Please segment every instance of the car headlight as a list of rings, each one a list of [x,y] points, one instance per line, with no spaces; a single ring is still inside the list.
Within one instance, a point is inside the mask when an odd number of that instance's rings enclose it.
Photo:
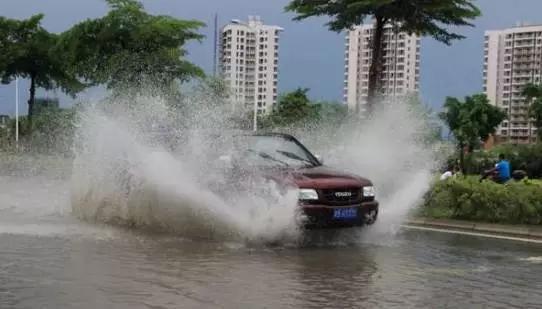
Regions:
[[[375,197],[375,190],[373,186],[366,186],[368,187],[363,187],[363,196],[366,197]]]
[[[313,189],[300,189],[299,192],[299,200],[318,200],[318,193]]]

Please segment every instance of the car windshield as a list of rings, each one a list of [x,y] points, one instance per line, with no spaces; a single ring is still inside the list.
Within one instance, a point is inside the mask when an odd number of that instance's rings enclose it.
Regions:
[[[241,150],[239,153],[242,164],[252,166],[272,166],[292,168],[300,168],[313,167],[319,165],[318,161],[306,150],[297,142],[293,139],[282,136],[277,136],[256,135],[252,136],[246,136],[242,139]]]

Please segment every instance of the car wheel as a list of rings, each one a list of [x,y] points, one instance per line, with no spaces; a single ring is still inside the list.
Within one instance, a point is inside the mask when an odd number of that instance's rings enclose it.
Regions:
[[[364,214],[364,221],[366,225],[371,225],[375,223],[377,218],[378,213],[376,210],[372,210]]]

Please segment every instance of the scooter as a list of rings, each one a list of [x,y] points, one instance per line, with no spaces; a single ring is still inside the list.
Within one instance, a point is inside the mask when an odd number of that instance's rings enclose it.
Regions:
[[[488,179],[495,182],[499,182],[499,175],[498,173],[499,172],[492,169],[490,170],[486,170],[481,174],[480,181],[481,182],[487,179]]]
[[[480,181],[481,182],[486,179],[488,179],[497,183],[501,183],[499,176],[498,171],[497,171],[493,169],[489,169],[491,170],[486,170],[481,174]],[[527,173],[525,171],[521,170],[516,170],[512,172],[512,177],[511,179],[516,181],[520,181],[526,178],[527,177]]]

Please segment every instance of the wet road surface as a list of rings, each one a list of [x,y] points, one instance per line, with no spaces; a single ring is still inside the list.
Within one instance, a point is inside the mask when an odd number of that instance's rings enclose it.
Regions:
[[[17,183],[2,182],[0,211],[0,308],[422,308],[542,308],[542,245],[423,231],[401,231],[384,239],[367,237],[311,241],[303,245],[281,244],[273,246],[188,239],[173,235],[156,234],[81,223],[57,206],[67,201],[61,196],[51,195],[50,191],[62,185],[52,183],[42,186],[30,197]],[[30,201],[40,204],[43,208],[28,206]],[[52,200],[36,199],[36,196],[50,196]]]

